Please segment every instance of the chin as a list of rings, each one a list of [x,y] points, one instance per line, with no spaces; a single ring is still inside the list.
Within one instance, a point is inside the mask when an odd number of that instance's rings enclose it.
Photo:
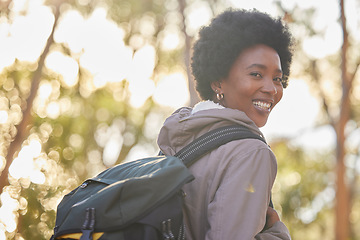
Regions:
[[[268,120],[260,122],[255,123],[258,128],[264,127],[266,125],[267,121]]]

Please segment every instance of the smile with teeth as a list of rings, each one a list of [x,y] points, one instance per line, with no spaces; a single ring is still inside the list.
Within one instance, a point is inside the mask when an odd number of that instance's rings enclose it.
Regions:
[[[271,103],[259,101],[253,101],[253,104],[257,107],[262,108],[262,109],[270,111],[270,109],[272,105]]]

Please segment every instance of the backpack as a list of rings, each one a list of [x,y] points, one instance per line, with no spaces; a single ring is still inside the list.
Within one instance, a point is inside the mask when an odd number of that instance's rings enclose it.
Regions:
[[[137,160],[117,165],[102,172],[96,176],[87,180],[64,197],[58,206],[54,231],[51,240],[66,239],[97,240],[111,239],[124,240],[134,240],[145,239],[150,240],[167,239],[171,240],[180,239],[185,239],[185,228],[183,221],[182,209],[184,194],[181,187],[195,178],[187,168],[199,158],[208,152],[230,141],[248,138],[253,138],[265,141],[262,137],[251,132],[245,127],[237,125],[235,126],[228,126],[213,130],[196,139],[173,156],[167,156],[161,155]]]

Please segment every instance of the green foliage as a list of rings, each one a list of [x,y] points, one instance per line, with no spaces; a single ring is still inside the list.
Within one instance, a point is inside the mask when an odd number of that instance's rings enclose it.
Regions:
[[[274,186],[274,196],[275,208],[281,210],[282,218],[285,223],[288,227],[294,239],[318,239],[320,235],[327,239],[332,239],[333,233],[333,214],[332,209],[335,199],[335,181],[333,171],[335,160],[332,151],[320,153],[307,152],[300,148],[293,146],[287,141],[280,141],[272,144],[272,148],[278,160],[278,176]]]
[[[27,178],[12,179],[12,187],[17,186],[17,194],[11,194],[11,197],[19,202],[24,201],[27,207],[18,210],[18,232],[26,239],[50,239],[54,225],[56,207],[62,196],[70,191],[86,179],[106,168],[102,156],[104,147],[95,137],[102,138],[110,131],[118,131],[123,136],[127,136],[116,161],[111,164],[123,162],[131,149],[138,144],[155,146],[154,134],[146,136],[142,133],[152,125],[147,119],[155,114],[159,115],[161,123],[169,112],[155,105],[151,98],[141,107],[135,108],[128,104],[128,93],[127,85],[123,82],[111,84],[101,89],[97,89],[85,98],[79,93],[79,89],[92,79],[82,79],[79,84],[71,88],[62,85],[61,80],[47,69],[40,84],[48,84],[52,87],[48,98],[35,100],[32,117],[31,135],[24,145],[34,136],[42,143],[42,154],[33,159],[35,165],[44,176],[44,182],[38,184],[32,183]],[[22,85],[31,78],[31,72],[24,64],[18,63],[15,67],[1,73],[1,84],[0,95],[9,100],[7,106],[9,113],[13,107],[12,103],[16,100],[19,106],[23,105],[28,92],[24,92]],[[59,106],[59,113],[54,117],[48,115],[47,109],[52,102]],[[6,129],[2,130],[8,134],[8,129],[16,127],[14,121]],[[121,101],[114,97],[115,93],[122,94]],[[13,238],[15,233],[9,233],[8,237]],[[21,110],[15,113],[21,114]],[[152,132],[158,129],[151,129]],[[2,141],[7,142],[3,137]]]
[[[40,86],[46,85],[50,91],[46,98],[36,97],[32,111],[32,123],[29,127],[31,133],[22,146],[28,145],[33,139],[41,143],[41,153],[32,159],[33,165],[40,177],[38,181],[31,181],[29,177],[14,178],[10,176],[11,185],[4,190],[18,204],[13,211],[18,221],[17,232],[7,233],[8,239],[50,239],[54,225],[56,207],[63,195],[69,192],[83,181],[109,166],[129,159],[131,151],[137,147],[141,147],[149,152],[155,153],[157,149],[155,141],[157,132],[166,116],[173,110],[156,104],[150,96],[141,107],[134,107],[129,104],[130,95],[129,84],[127,79],[98,88],[93,85],[94,76],[81,66],[80,53],[75,53],[64,43],[54,43],[52,48],[75,60],[79,65],[78,83],[70,87],[64,84],[62,76],[46,68],[43,71]],[[273,198],[276,209],[280,212],[294,239],[333,239],[334,219],[333,209],[334,201],[335,176],[333,171],[335,162],[333,149],[320,153],[309,152],[286,141],[272,142],[272,148],[278,160],[278,177],[273,188]],[[107,9],[108,17],[124,30],[124,44],[135,51],[145,44],[149,44],[155,47],[157,57],[152,79],[156,83],[161,76],[183,68],[184,37],[183,32],[184,25],[179,10],[179,0],[151,0],[143,1],[121,0],[116,1],[110,0],[69,0],[61,6],[62,14],[71,9],[78,11],[86,17],[90,16],[96,7],[103,6]],[[297,7],[286,10],[292,17],[290,24],[298,43],[293,70],[293,76],[307,79],[315,94],[322,96],[316,89],[321,85],[332,112],[338,112],[338,103],[341,97],[340,79],[339,72],[340,58],[337,52],[323,59],[314,59],[301,49],[304,38],[322,36],[323,32],[315,29],[312,22],[316,15],[316,9],[303,9]],[[0,111],[5,110],[11,120],[0,127],[0,155],[5,156],[6,150],[16,133],[16,125],[22,120],[22,112],[26,107],[26,100],[29,95],[33,76],[37,64],[17,60],[0,73]],[[360,182],[356,168],[359,154],[357,149],[352,148],[348,157],[355,159],[349,174],[351,182],[353,202],[351,221],[355,227],[360,224],[360,215],[359,192],[356,187]],[[104,163],[105,146],[112,133],[122,138],[121,147],[117,159],[109,164]],[[352,94],[353,104],[351,108],[353,124],[351,132],[358,130],[360,115],[359,80]],[[161,39],[170,29],[179,35],[180,43],[175,49],[167,49],[162,46]],[[359,53],[353,37],[353,47],[350,59],[351,64],[355,69]],[[221,8],[219,1],[211,1],[211,8]],[[360,231],[353,227],[353,238],[360,236]],[[319,123],[328,123],[324,113]],[[54,112],[49,111],[51,106],[58,110]],[[318,70],[318,78],[314,77],[315,70]],[[278,8],[284,10],[279,1]],[[191,5],[195,0],[185,2]]]

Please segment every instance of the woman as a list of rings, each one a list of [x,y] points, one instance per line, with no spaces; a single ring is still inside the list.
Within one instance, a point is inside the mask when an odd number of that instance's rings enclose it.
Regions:
[[[210,25],[200,30],[199,38],[195,44],[192,60],[192,68],[197,90],[203,101],[197,104],[193,109],[184,107],[178,110],[166,120],[159,134],[158,143],[162,152],[167,155],[173,155],[192,140],[211,130],[224,126],[237,124],[245,126],[255,133],[262,135],[259,129],[265,125],[271,111],[282,98],[283,90],[287,85],[292,57],[292,37],[286,26],[278,19],[273,19],[269,15],[256,11],[234,10],[230,9],[213,19]],[[261,141],[253,139],[231,141],[205,155],[189,168],[196,179],[183,188],[187,195],[185,199],[184,216],[187,229],[186,239],[200,240],[205,239],[223,240],[244,239],[291,239],[287,228],[280,220],[275,210],[269,207],[271,191],[277,172],[276,158],[268,146]]]

